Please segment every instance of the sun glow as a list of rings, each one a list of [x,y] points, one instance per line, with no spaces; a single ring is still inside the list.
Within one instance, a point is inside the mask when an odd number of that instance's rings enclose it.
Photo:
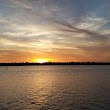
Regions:
[[[44,63],[49,61],[46,59],[37,59],[36,62],[39,63]]]

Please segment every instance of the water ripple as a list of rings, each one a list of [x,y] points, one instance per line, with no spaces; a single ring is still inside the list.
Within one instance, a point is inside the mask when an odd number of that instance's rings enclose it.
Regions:
[[[24,66],[25,67],[8,67],[7,71],[5,67],[0,67],[0,110],[110,110],[110,86],[109,88],[110,82],[110,76],[109,71],[110,66],[32,66],[28,67]]]

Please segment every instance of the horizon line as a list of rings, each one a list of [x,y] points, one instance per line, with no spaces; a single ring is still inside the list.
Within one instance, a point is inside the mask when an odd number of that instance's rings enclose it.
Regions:
[[[18,62],[20,63],[16,62],[12,62],[10,63],[0,63],[0,66],[29,66],[33,65],[31,66],[38,65],[110,65],[110,62],[45,62],[41,63],[35,62],[36,63],[32,62],[31,63],[29,62]]]

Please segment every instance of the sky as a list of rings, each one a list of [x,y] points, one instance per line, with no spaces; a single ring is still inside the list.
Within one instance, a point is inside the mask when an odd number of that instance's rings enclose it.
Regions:
[[[110,61],[110,0],[0,0],[0,62],[34,62],[38,59],[48,59],[48,61],[59,62],[72,62],[70,61],[81,62],[94,61],[103,62]]]

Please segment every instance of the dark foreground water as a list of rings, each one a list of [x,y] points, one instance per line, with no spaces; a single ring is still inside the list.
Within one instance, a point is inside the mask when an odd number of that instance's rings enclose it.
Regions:
[[[11,67],[0,67],[0,110],[110,110],[110,66],[93,66],[87,65],[89,66],[31,66]]]

